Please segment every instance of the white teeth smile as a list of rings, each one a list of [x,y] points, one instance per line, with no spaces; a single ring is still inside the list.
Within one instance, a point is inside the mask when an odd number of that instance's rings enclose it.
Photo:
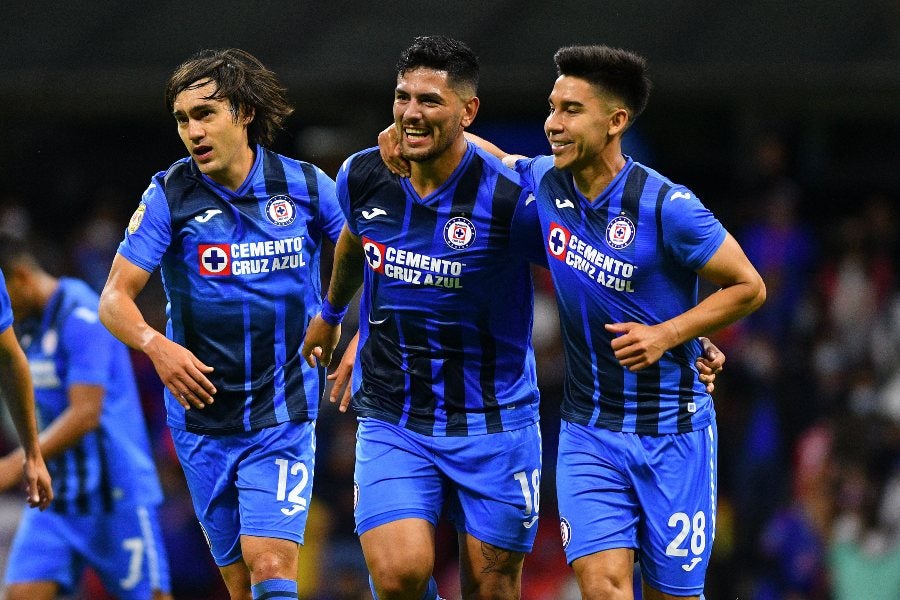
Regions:
[[[424,136],[429,132],[425,129],[409,128],[405,128],[404,131],[408,136]]]

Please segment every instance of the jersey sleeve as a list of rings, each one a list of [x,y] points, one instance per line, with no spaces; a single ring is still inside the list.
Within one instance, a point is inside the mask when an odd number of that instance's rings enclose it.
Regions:
[[[0,273],[0,334],[13,325],[13,315],[11,307],[11,301],[6,286],[5,279],[1,270]]]
[[[82,384],[108,386],[109,366],[112,359],[112,347],[116,341],[99,320],[97,311],[84,306],[78,306],[67,316],[60,333],[60,346],[66,349],[68,356],[68,367],[65,385]]]
[[[548,268],[547,257],[544,246],[534,193],[529,189],[525,188],[517,204],[513,215],[510,236],[510,242],[512,250],[529,261],[543,267]]]
[[[662,213],[663,238],[666,249],[678,262],[695,271],[703,267],[723,243],[726,236],[726,230],[710,211],[701,202],[694,193],[681,186],[671,189],[663,204]]]
[[[131,218],[124,239],[119,245],[118,252],[130,262],[149,272],[153,272],[159,266],[162,256],[170,245],[172,234],[169,207],[160,180],[160,175],[156,175],[143,195],[140,204]]]
[[[332,242],[336,242],[345,221],[344,215],[336,195],[336,186],[334,181],[329,176],[319,169],[317,169],[317,175],[319,195],[319,225],[321,229]]]
[[[336,194],[339,206],[343,214],[349,229],[354,236],[359,236],[358,228],[352,219],[348,181],[350,168],[354,155],[346,159],[342,165],[336,177]]]
[[[553,165],[553,159],[549,156],[538,156],[531,158],[523,158],[516,161],[515,165],[515,169],[519,174],[521,179],[522,185],[534,193],[538,193],[539,184],[543,176]]]

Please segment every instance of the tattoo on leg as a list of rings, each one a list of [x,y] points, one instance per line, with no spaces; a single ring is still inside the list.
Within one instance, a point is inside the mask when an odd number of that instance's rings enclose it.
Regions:
[[[505,550],[481,541],[481,553],[486,563],[482,570],[483,573],[487,573],[503,571],[509,568],[513,554],[511,551]]]

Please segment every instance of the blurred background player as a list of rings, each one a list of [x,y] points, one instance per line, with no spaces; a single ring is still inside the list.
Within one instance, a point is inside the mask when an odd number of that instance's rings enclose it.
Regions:
[[[49,510],[39,513],[25,512],[13,542],[6,572],[7,600],[43,600],[74,592],[86,567],[93,567],[107,590],[118,599],[159,600],[170,598],[167,560],[156,510],[163,498],[152,456],[128,349],[104,328],[97,315],[98,296],[83,280],[53,277],[42,268],[24,240],[0,238],[0,266],[8,276],[7,283],[18,334],[32,374],[41,429],[40,445],[53,476],[56,493]],[[17,450],[0,459],[0,489],[8,489],[17,482],[23,451]]]
[[[297,598],[298,549],[303,540],[314,474],[315,420],[324,385],[324,370],[308,367],[299,355],[306,324],[321,307],[319,257],[323,238],[335,241],[344,222],[334,194],[334,182],[318,167],[279,155],[266,148],[293,110],[276,75],[253,56],[239,49],[203,50],[174,70],[166,86],[166,105],[175,120],[179,137],[190,155],[152,178],[116,255],[100,303],[101,319],[120,340],[148,355],[165,387],[167,419],[198,517],[232,598]],[[149,325],[134,300],[158,267],[161,271],[168,302],[166,336]]]

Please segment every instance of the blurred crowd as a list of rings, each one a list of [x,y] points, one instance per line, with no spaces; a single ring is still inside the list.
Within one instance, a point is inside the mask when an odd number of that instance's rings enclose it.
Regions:
[[[753,174],[716,201],[702,197],[735,236],[767,283],[768,301],[758,312],[711,338],[728,356],[714,393],[720,434],[719,503],[714,551],[705,597],[749,600],[900,599],[900,259],[900,218],[896,191],[865,190],[842,200],[834,218],[818,219],[809,193],[792,175],[784,141],[771,135],[755,145]],[[369,600],[365,566],[352,523],[355,418],[326,406],[319,419],[315,488],[301,561],[300,596],[309,600]],[[545,454],[539,531],[534,550],[526,559],[523,600],[567,600],[579,596],[561,549],[554,491],[556,440],[564,364],[549,275],[536,269],[535,344],[539,360]],[[61,228],[47,228],[37,199],[11,194],[0,197],[0,230],[40,240],[45,263],[58,273],[82,277],[99,291],[141,190],[103,187],[83,206],[82,217]],[[175,597],[181,600],[215,600],[227,597],[198,526],[165,423],[161,385],[147,357],[133,353],[145,414],[167,500],[161,510]],[[442,596],[453,598],[458,594],[455,533],[444,523],[438,531],[439,554],[436,575]],[[158,279],[139,298],[144,314],[163,322],[165,300]],[[14,524],[8,516],[17,499],[4,498],[0,532],[0,562]],[[105,599],[99,584],[89,577],[84,583],[83,598]],[[310,159],[333,175],[339,163]],[[352,314],[346,323],[344,342],[355,326]],[[4,452],[13,439],[7,430],[0,443]],[[679,181],[698,191],[699,182]]]

